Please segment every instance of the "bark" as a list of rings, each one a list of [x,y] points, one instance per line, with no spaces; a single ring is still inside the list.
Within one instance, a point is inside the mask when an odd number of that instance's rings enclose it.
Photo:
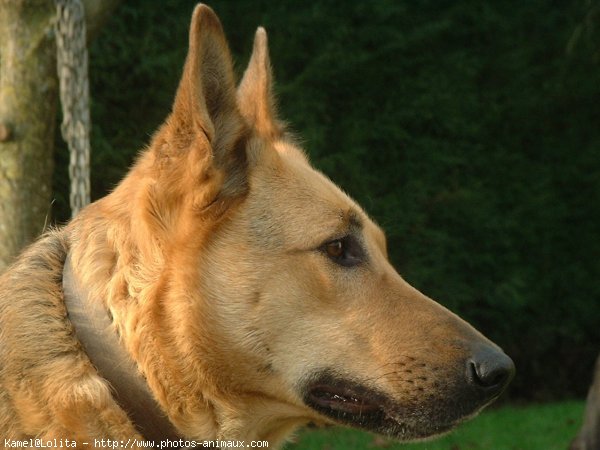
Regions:
[[[0,123],[10,131],[9,138],[0,143],[0,271],[21,248],[42,232],[50,211],[51,183],[53,164],[52,155],[57,97],[57,84],[53,33],[54,5],[52,0],[0,0]]]
[[[53,28],[55,9],[54,0],[0,0],[0,272],[19,251],[43,231],[50,215],[53,162],[53,149],[58,91],[58,84],[56,72],[56,53]],[[88,41],[97,34],[120,0],[83,0],[86,13]]]
[[[600,355],[596,362],[593,381],[588,394],[584,416],[583,425],[579,433],[570,446],[570,450],[600,450]]]

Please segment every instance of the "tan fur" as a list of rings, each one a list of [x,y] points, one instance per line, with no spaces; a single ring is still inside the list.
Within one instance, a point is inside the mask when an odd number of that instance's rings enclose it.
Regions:
[[[266,33],[259,27],[250,63],[237,92],[228,47],[218,19],[210,9],[200,4],[194,12],[190,32],[190,48],[172,111],[145,152],[114,192],[86,208],[66,228],[48,233],[26,251],[0,279],[0,438],[128,439],[136,436],[135,428],[112,398],[108,383],[97,374],[74,335],[64,307],[61,286],[62,266],[69,251],[77,279],[109,308],[122,343],[139,367],[160,405],[181,434],[189,439],[261,439],[276,445],[303,423],[335,423],[303,403],[298,387],[310,371],[329,367],[352,379],[362,380],[401,404],[419,407],[427,399],[447,399],[448,379],[465,356],[468,342],[488,342],[467,324],[408,285],[388,263],[384,234],[356,204],[310,164],[301,149],[288,139],[283,125],[275,116]],[[350,270],[337,266],[321,251],[324,242],[346,235],[358,222],[369,262]]]

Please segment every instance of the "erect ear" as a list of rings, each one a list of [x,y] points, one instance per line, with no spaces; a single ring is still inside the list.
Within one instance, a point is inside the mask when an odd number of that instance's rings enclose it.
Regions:
[[[283,124],[276,119],[276,108],[272,91],[272,74],[269,56],[267,34],[264,28],[259,27],[255,34],[253,50],[249,63],[238,89],[237,97],[240,111],[248,124],[264,137],[273,139],[279,137],[283,132]]]
[[[187,196],[195,189],[202,192],[193,200],[196,209],[214,201],[217,194],[234,195],[245,188],[245,172],[246,158],[243,144],[247,128],[238,110],[232,60],[220,21],[212,9],[200,3],[193,12],[189,35],[189,49],[171,113],[160,132],[157,152],[163,179],[170,180],[165,183],[164,189],[176,190]]]

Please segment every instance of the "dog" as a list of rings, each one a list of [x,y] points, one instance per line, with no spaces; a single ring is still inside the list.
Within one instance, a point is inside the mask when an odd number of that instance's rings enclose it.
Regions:
[[[34,438],[58,446],[68,442],[81,448],[98,444],[99,439],[135,449],[145,439],[185,439],[185,445],[206,440],[267,442],[270,447],[279,447],[294,430],[309,423],[355,427],[404,441],[439,435],[472,416],[500,395],[515,372],[511,359],[465,321],[408,285],[388,262],[385,234],[350,197],[314,168],[278,118],[273,93],[266,32],[259,27],[247,69],[237,88],[230,53],[219,19],[207,5],[197,5],[191,21],[188,53],[172,110],[125,178],[110,194],[85,208],[65,227],[49,231],[23,253],[0,279],[0,437],[7,448]]]

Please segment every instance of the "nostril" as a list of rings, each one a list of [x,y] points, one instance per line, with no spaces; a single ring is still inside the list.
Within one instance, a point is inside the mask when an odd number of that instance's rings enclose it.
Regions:
[[[470,364],[471,378],[473,383],[485,388],[494,387],[494,386],[503,385],[510,375],[510,371],[505,369],[504,367],[496,367],[491,369],[485,364],[479,364],[471,360]]]
[[[477,352],[469,362],[467,370],[469,379],[471,383],[481,388],[491,391],[499,391],[507,385],[514,373],[514,364],[510,358],[502,352],[492,348]]]

